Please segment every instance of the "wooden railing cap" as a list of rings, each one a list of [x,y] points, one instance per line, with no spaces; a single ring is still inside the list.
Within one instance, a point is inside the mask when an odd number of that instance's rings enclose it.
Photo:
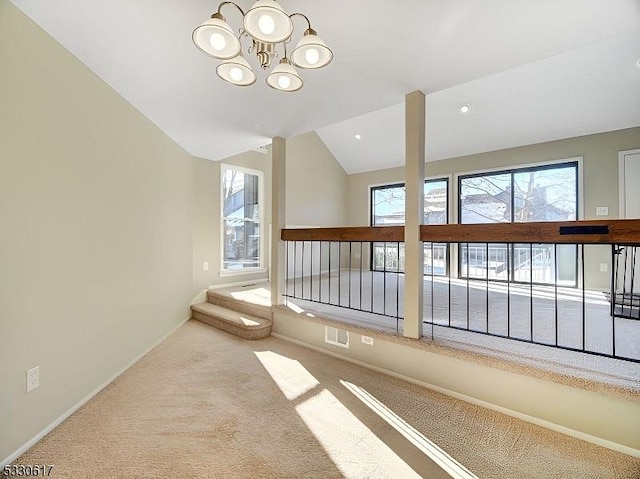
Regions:
[[[474,224],[422,225],[420,229],[420,240],[427,242],[460,243],[520,243],[581,244],[640,244],[640,220],[598,220],[554,222],[506,223]],[[301,229],[282,229],[281,239],[285,241],[330,241],[353,242],[405,242],[404,226],[380,226],[374,227],[305,228]]]

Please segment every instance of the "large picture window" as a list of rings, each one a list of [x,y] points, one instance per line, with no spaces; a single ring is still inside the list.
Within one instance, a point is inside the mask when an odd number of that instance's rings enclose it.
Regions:
[[[371,226],[397,226],[405,224],[405,187],[403,183],[371,187]],[[448,220],[448,179],[424,180],[424,224],[446,224]],[[405,266],[404,244],[376,242],[372,246],[371,266],[373,270],[381,271],[404,272]],[[447,274],[448,249],[446,244],[432,243],[425,243],[424,250],[424,274]]]
[[[459,216],[461,224],[534,222],[541,221],[569,221],[577,219],[578,203],[578,162],[556,164],[463,176],[459,176]],[[512,245],[493,243],[489,244],[462,244],[460,248],[459,275],[463,277],[530,282],[575,286],[577,278],[577,250],[575,245]]]
[[[222,271],[233,271],[251,268],[258,268],[262,266],[262,199],[262,176],[260,172],[224,165],[221,166],[222,215],[222,234],[223,250]]]

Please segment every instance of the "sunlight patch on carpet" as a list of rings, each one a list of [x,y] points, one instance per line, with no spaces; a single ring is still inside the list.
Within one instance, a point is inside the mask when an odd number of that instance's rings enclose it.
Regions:
[[[405,421],[372,395],[362,388],[346,381],[340,379],[340,383],[350,391],[368,407],[382,418],[386,422],[395,429],[414,445],[455,479],[479,479],[472,473],[425,436]]]
[[[296,405],[295,410],[338,468],[345,478],[386,477],[419,478],[420,476],[366,426],[328,390],[323,388],[316,394]],[[297,361],[269,351],[254,352],[264,367],[287,398],[293,401],[321,384]]]
[[[267,371],[273,380],[288,400],[293,401],[315,388],[320,384],[313,375],[312,375],[297,361],[283,356],[270,351],[258,351],[254,353]]]
[[[245,301],[247,302],[264,306],[271,306],[271,295],[270,290],[264,287],[258,287],[256,288],[248,289],[241,291],[233,292],[229,295],[235,299]]]

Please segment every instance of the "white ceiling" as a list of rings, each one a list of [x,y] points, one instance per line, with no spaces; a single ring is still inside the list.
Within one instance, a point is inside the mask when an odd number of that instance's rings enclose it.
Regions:
[[[191,42],[191,31],[217,9],[218,2],[199,0],[116,0],[97,2],[82,0],[10,0],[191,154],[215,161],[267,144],[273,136],[291,137],[315,129],[349,174],[404,164],[403,100],[406,93],[419,89],[427,94],[427,160],[432,160],[640,125],[640,9],[640,0],[464,0],[342,1],[280,0],[286,12],[303,11],[336,55],[330,67],[316,71],[301,71],[306,86],[299,92],[286,94],[271,89],[264,84],[264,73],[258,70],[258,84],[244,89],[226,84],[215,75],[216,61],[200,53]],[[240,26],[239,14],[230,6],[222,10],[233,27]],[[467,102],[473,108],[468,115],[460,115],[458,107]],[[305,25],[295,21],[294,42]],[[247,10],[252,0],[237,0]]]

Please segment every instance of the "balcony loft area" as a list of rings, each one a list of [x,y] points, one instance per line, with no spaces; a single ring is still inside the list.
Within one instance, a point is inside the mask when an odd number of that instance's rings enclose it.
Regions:
[[[425,243],[423,286],[423,341],[520,365],[623,387],[637,388],[640,381],[637,365],[640,360],[640,323],[636,318],[638,284],[635,280],[637,247],[607,244],[611,241],[625,240],[624,228],[636,228],[638,221],[614,221],[607,223],[612,237],[603,240],[602,235],[558,234],[559,228],[601,228],[603,222],[542,223],[531,225],[465,225],[463,231],[459,225],[423,226],[423,240],[434,239]],[[309,317],[322,317],[358,328],[398,336],[404,331],[405,278],[397,253],[402,248],[402,227],[284,230],[283,237],[286,241],[286,281],[283,289],[287,307]],[[503,248],[507,257],[502,275],[510,281],[501,280],[490,261],[476,262],[476,269],[469,267],[471,255],[465,253],[471,244],[486,253],[492,245]],[[610,287],[606,291],[585,287],[589,283],[590,263],[604,255],[613,261]],[[573,251],[577,258],[576,287],[567,287],[553,280],[559,268],[559,248]],[[393,260],[384,257],[379,270],[370,267],[378,244]],[[498,244],[497,229],[514,242]],[[228,291],[240,297],[250,295],[251,287],[240,291]],[[540,251],[552,252],[542,264]],[[546,239],[540,237],[541,231],[548,235]],[[525,242],[526,236],[536,243]]]

